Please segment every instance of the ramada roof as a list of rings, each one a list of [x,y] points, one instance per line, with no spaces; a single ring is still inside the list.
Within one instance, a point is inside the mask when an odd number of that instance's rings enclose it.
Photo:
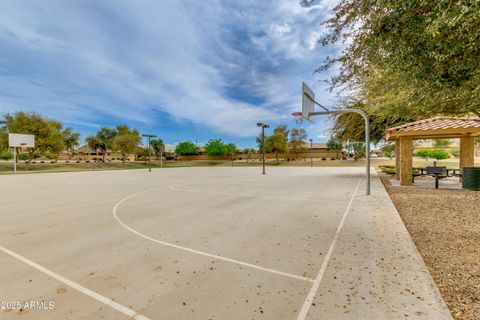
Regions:
[[[439,117],[435,118],[431,118],[405,124],[387,129],[386,140],[394,140],[404,136],[416,139],[452,138],[470,136],[480,136],[480,118],[448,118]]]

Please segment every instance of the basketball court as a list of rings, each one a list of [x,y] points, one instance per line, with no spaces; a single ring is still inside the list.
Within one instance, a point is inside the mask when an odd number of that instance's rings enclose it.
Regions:
[[[389,197],[377,176],[372,172],[371,195],[365,196],[365,170],[361,168],[267,168],[267,175],[261,175],[261,167],[245,168],[188,168],[153,170],[138,170],[1,176],[0,243],[0,297],[12,307],[0,310],[1,319],[307,319],[452,319],[449,312]],[[35,308],[17,308],[13,302],[38,302]]]

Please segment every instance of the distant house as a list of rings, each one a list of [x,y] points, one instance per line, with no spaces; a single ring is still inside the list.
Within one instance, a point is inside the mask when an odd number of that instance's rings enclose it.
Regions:
[[[311,146],[310,142],[306,142],[305,144],[304,142],[304,148],[309,152],[310,152],[310,148],[313,153],[324,153],[328,151],[329,151],[328,148],[327,144],[319,143],[312,143],[312,145]]]

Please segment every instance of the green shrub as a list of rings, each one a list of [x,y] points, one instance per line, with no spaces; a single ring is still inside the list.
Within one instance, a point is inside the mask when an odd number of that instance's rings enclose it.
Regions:
[[[430,159],[430,150],[424,149],[420,149],[422,150],[419,150],[415,152],[415,156],[425,158],[423,159],[428,160],[429,157]]]
[[[443,150],[439,149],[422,149],[415,152],[416,156],[424,158],[426,161],[430,158],[438,160],[447,159],[449,158],[449,153]]]
[[[450,154],[455,157],[458,158],[460,154],[460,150],[457,148],[452,149],[450,150]]]
[[[8,160],[13,159],[13,155],[10,151],[6,150],[2,150],[4,151],[0,151],[0,159],[3,160]]]
[[[50,152],[45,152],[44,155],[46,158],[52,160],[50,159],[55,159],[56,157],[56,155],[54,153]]]
[[[395,174],[396,172],[396,166],[394,165],[380,165],[379,168],[384,172],[388,174]],[[417,168],[413,167],[412,169],[412,173],[416,174],[420,173],[420,170]]]
[[[384,168],[381,168],[382,171],[388,174],[394,174],[396,173],[396,169],[394,168],[382,167]]]
[[[447,159],[449,158],[449,153],[443,150],[437,149],[432,149],[434,150],[429,150],[430,159],[431,158],[438,160]]]
[[[19,160],[27,160],[29,159],[29,155],[27,154],[20,154],[18,157]]]

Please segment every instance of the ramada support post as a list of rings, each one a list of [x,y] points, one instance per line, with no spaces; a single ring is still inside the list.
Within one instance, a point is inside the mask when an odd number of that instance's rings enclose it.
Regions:
[[[469,137],[462,137],[460,140],[460,168],[467,167],[473,167],[474,165],[474,137],[467,136]]]
[[[408,186],[412,185],[412,148],[413,150],[412,138],[408,137],[400,137],[399,141],[400,145],[400,185],[404,186]]]
[[[400,180],[400,142],[397,138],[397,140],[395,140],[395,178],[396,180]]]

